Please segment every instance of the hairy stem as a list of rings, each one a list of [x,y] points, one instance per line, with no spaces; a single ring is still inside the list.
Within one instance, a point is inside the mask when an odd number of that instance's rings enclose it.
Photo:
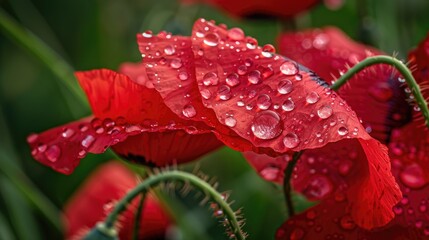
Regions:
[[[369,57],[358,63],[351,68],[336,81],[330,88],[334,90],[338,90],[342,86],[355,75],[367,67],[377,64],[387,64],[392,66],[396,68],[400,73],[403,77],[407,83],[412,93],[417,104],[421,111],[423,116],[424,116],[426,125],[429,127],[429,109],[427,103],[422,94],[420,88],[418,84],[414,78],[411,72],[405,64],[399,60],[393,57],[387,56],[372,56],[374,57]]]
[[[141,221],[140,223],[143,207],[145,201],[146,193],[142,193],[141,196],[138,207],[135,214],[134,228],[133,231],[133,240],[138,240],[139,236],[139,231],[141,223]]]
[[[299,151],[301,152],[296,152],[294,153],[292,161],[289,162],[285,170],[284,175],[283,185],[284,189],[284,195],[286,203],[286,205],[289,215],[289,217],[294,216],[295,213],[293,204],[292,199],[292,194],[291,179],[294,168],[301,155],[303,154],[303,151]]]
[[[104,226],[108,229],[113,228],[115,222],[120,213],[126,210],[128,204],[137,196],[162,183],[174,181],[188,183],[203,192],[211,198],[213,202],[215,202],[230,221],[232,234],[238,239],[245,239],[245,233],[241,230],[241,226],[234,212],[229,205],[223,198],[221,194],[208,183],[192,174],[176,170],[166,172],[162,172],[156,175],[151,176],[128,193],[115,207],[113,211],[109,214],[104,223]]]

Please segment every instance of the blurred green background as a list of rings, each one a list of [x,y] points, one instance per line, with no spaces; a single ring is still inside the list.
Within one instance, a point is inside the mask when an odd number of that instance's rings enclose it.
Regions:
[[[122,1],[112,0],[94,1],[86,0],[64,1],[40,0],[0,0],[0,8],[53,49],[76,70],[103,68],[115,69],[123,62],[138,62],[140,57],[135,40],[135,33],[150,29],[155,32],[166,30],[176,34],[189,35],[194,21],[201,17],[243,28],[247,34],[257,38],[260,44],[271,43],[275,45],[276,38],[284,26],[294,26],[298,29],[335,25],[357,40],[374,46],[390,54],[397,52],[402,59],[412,47],[425,37],[429,29],[429,0],[347,0],[340,9],[333,11],[320,4],[286,23],[275,19],[243,19],[235,18],[211,6],[201,4],[193,5],[183,5],[173,0],[130,0]],[[62,234],[54,225],[60,217],[60,209],[89,173],[99,164],[109,159],[108,155],[93,155],[86,157],[71,176],[61,175],[33,160],[25,140],[30,132],[40,132],[90,114],[90,113],[47,67],[3,32],[0,35],[0,239],[62,239]],[[286,215],[281,187],[261,180],[245,161],[239,153],[224,148],[198,161],[201,171],[218,179],[221,191],[231,190],[231,199],[235,200],[234,209],[242,207],[246,222],[244,229],[249,233],[249,239],[272,239],[278,226],[284,222]],[[184,225],[175,231],[178,239],[226,239],[223,230],[205,207],[194,207],[198,201],[191,197],[185,198],[178,196],[174,201],[174,207],[180,214],[179,225]],[[301,211],[307,206],[304,201],[296,199]],[[194,164],[187,164],[184,169],[192,169]]]

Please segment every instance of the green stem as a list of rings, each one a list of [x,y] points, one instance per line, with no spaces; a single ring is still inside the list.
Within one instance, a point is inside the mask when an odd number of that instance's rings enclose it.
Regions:
[[[126,210],[128,204],[137,196],[162,183],[173,181],[185,182],[192,185],[209,196],[214,202],[218,204],[219,208],[223,210],[223,212],[228,219],[231,225],[231,230],[235,237],[240,240],[245,239],[245,233],[241,230],[241,226],[234,212],[229,205],[223,198],[221,194],[208,183],[192,174],[176,170],[171,170],[173,171],[163,172],[149,177],[135,188],[129,192],[127,194],[115,207],[115,209],[109,214],[104,223],[104,226],[108,229],[112,229],[116,220],[120,213]]]
[[[289,217],[294,216],[295,214],[294,208],[292,200],[292,194],[291,179],[294,168],[301,155],[303,154],[303,151],[299,151],[301,152],[296,152],[294,153],[292,161],[289,162],[285,170],[284,175],[283,184],[284,190],[284,194],[287,210],[288,208]]]
[[[393,57],[387,56],[372,56],[374,57],[369,57],[358,63],[351,68],[336,81],[330,88],[334,90],[338,90],[342,86],[355,75],[359,72],[367,67],[377,64],[387,64],[392,66],[396,68],[400,73],[403,77],[407,83],[413,95],[415,100],[421,111],[425,119],[425,123],[429,128],[429,109],[427,103],[422,94],[420,88],[418,84],[414,78],[411,72],[405,64],[399,60]]]
[[[142,192],[138,207],[135,214],[134,228],[133,231],[133,240],[138,240],[140,227],[141,223],[140,221],[142,213],[143,207],[145,200],[146,194]]]
[[[32,54],[48,67],[65,85],[68,88],[74,93],[84,106],[88,107],[88,104],[83,93],[77,84],[74,74],[73,68],[60,56],[43,42],[43,41],[27,30],[22,27],[7,14],[4,10],[0,8],[0,30],[2,30],[4,34],[11,38],[15,42]]]

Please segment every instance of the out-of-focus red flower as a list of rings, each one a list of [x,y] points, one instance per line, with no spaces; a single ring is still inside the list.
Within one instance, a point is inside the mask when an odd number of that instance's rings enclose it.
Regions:
[[[136,162],[151,165],[159,166],[190,161],[222,145],[211,132],[211,128],[204,124],[179,118],[164,104],[162,99],[151,83],[147,78],[145,69],[142,64],[124,64],[121,68],[119,73],[105,69],[82,72],[77,72],[76,75],[89,100],[94,116],[90,117],[58,127],[39,134],[30,135],[27,139],[32,149],[32,154],[34,158],[60,172],[70,174],[87,153],[101,153],[111,146],[117,154]]]
[[[321,0],[303,0],[299,1],[287,0],[239,0],[230,1],[226,0],[182,0],[182,2],[187,3],[195,3],[202,2],[207,3],[220,8],[235,16],[245,17],[258,15],[262,15],[273,16],[283,18],[288,18],[303,12],[308,9],[317,4]],[[337,3],[330,1],[332,8],[335,8],[342,3]]]
[[[122,199],[128,191],[135,187],[138,183],[136,176],[122,165],[116,162],[110,162],[100,167],[90,176],[79,190],[74,195],[64,208],[64,219],[66,227],[66,232],[65,234],[67,239],[79,239],[83,236],[100,221],[104,220],[108,213],[112,211],[116,202]],[[140,239],[163,239],[167,229],[171,222],[170,217],[166,214],[157,201],[150,193],[146,197],[141,215],[139,231],[138,235]],[[135,214],[138,207],[139,199],[135,199],[121,215],[118,222],[119,235],[120,239],[131,239],[133,232]]]
[[[306,151],[295,169],[295,178],[294,183],[295,189],[310,198],[322,200],[320,204],[286,221],[278,231],[276,237],[278,239],[366,239],[370,240],[389,239],[429,239],[428,210],[429,204],[428,193],[429,172],[425,167],[429,160],[427,153],[429,151],[428,130],[419,114],[415,114],[412,122],[400,128],[395,129],[389,133],[389,154],[392,160],[392,170],[404,194],[402,200],[393,208],[395,216],[388,225],[370,230],[365,229],[357,225],[351,215],[354,199],[346,194],[354,175],[360,174],[361,169],[356,164],[362,155],[350,150],[353,146],[343,146],[342,150],[334,152],[327,149],[320,151]],[[426,71],[428,64],[429,54],[426,47],[429,41],[428,37],[417,49],[410,53],[409,60],[416,69],[413,74],[423,88],[423,93],[427,98],[427,92],[425,87],[429,81]],[[284,168],[287,163],[279,164],[280,159],[249,155],[249,159],[254,162],[255,166],[263,176],[262,162]],[[369,85],[374,83],[373,72],[365,71],[350,83],[351,90],[359,87],[358,80]],[[329,55],[336,51],[327,50],[336,44],[332,41],[330,47],[320,51],[325,54],[326,60],[313,50],[311,56],[317,56],[317,63],[338,59]],[[388,189],[382,189],[379,202],[383,202]],[[372,96],[363,97],[366,103],[373,101]],[[271,177],[276,181],[281,181],[282,176]],[[311,37],[307,35],[308,39],[314,41],[315,36]],[[372,113],[383,115],[384,111]],[[390,85],[391,89],[398,86]],[[389,82],[389,77],[383,80]],[[350,96],[344,96],[346,100]],[[396,99],[395,103],[402,99]],[[350,101],[352,105],[353,96]]]

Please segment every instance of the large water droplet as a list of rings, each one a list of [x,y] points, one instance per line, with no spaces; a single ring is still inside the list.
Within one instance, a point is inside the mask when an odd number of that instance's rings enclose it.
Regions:
[[[83,147],[88,148],[94,143],[95,139],[92,135],[88,135],[82,140],[81,144]]]
[[[420,165],[414,163],[412,164],[407,166],[401,171],[399,176],[403,184],[410,188],[417,189],[422,187],[425,185],[424,172]]]
[[[187,80],[188,78],[189,77],[187,72],[181,72],[178,74],[178,78],[183,81]]]
[[[251,126],[251,130],[255,136],[256,137],[260,139],[272,139],[278,136],[282,131],[281,125],[281,121],[279,116],[276,112],[267,110],[262,112],[258,113],[253,120],[253,124]]]
[[[283,80],[278,83],[277,89],[280,94],[286,94],[290,93],[293,89],[293,83],[289,80]]]
[[[246,42],[246,46],[247,48],[252,50],[256,48],[258,44],[257,40],[251,37],[247,37],[246,40],[247,44]]]
[[[206,89],[202,89],[200,92],[203,98],[206,99],[210,99],[212,95],[210,91],[211,90]]]
[[[259,109],[264,110],[268,109],[271,105],[272,101],[271,103],[271,98],[267,95],[265,94],[260,95],[257,99],[257,105]]]
[[[303,192],[305,196],[306,196],[311,200],[320,200],[332,192],[333,188],[333,186],[331,182],[326,176],[320,175],[314,175],[308,182],[308,184],[306,188],[305,188]]]
[[[209,33],[207,34],[206,34],[203,41],[206,45],[210,46],[214,47],[212,46],[217,46],[219,42],[220,39],[219,38],[218,34],[214,33]]]
[[[61,154],[61,149],[56,145],[52,145],[46,150],[45,154],[46,158],[51,162],[56,162],[60,156]]]
[[[252,84],[256,84],[260,83],[262,79],[261,80],[261,75],[260,71],[256,70],[254,70],[248,73],[248,81]]]
[[[226,83],[230,86],[232,87],[236,86],[240,83],[238,74],[234,73],[230,74],[229,74],[226,79]]]
[[[233,116],[229,116],[225,118],[225,124],[230,127],[235,127],[237,122],[237,121]]]
[[[168,55],[173,55],[175,52],[175,48],[171,45],[169,45],[165,47],[164,50],[165,54]]]
[[[300,141],[299,137],[294,133],[287,133],[283,139],[283,143],[285,146],[286,147],[291,149],[297,147],[299,145]]]
[[[181,67],[182,67],[182,63],[181,59],[177,58],[175,58],[171,60],[170,65],[173,69],[177,69]]]
[[[245,36],[243,30],[239,28],[233,28],[228,31],[228,36],[231,40],[238,41],[243,40]]]
[[[218,95],[221,100],[229,100],[231,98],[231,94],[230,87],[229,87],[225,85],[221,85],[218,89]]]
[[[306,98],[306,102],[310,104],[313,104],[318,102],[320,98],[321,97],[317,94],[319,93],[313,92],[309,92],[311,93],[307,94]]]
[[[339,127],[337,132],[338,132],[339,135],[342,136],[346,135],[348,133],[348,129],[346,127],[342,126],[343,127]]]
[[[284,75],[288,75],[289,76],[297,74],[299,70],[298,71],[298,67],[296,63],[292,61],[286,61],[280,66],[280,70]]]
[[[293,110],[295,107],[295,105],[292,99],[290,98],[289,98],[283,102],[282,107],[283,110],[288,112]]]
[[[218,84],[219,79],[216,73],[212,72],[208,72],[208,73],[204,75],[203,79],[203,83],[205,86],[216,85]]]
[[[270,44],[267,44],[262,47],[262,51],[261,53],[264,57],[269,58],[271,58],[275,52],[275,48],[274,46]]]
[[[182,111],[182,114],[186,117],[191,118],[195,116],[196,115],[196,111],[193,105],[187,104],[189,105],[185,105]]]
[[[144,37],[147,38],[151,38],[153,36],[152,31],[149,30],[142,33],[143,38]]]
[[[332,115],[333,111],[331,107],[332,106],[326,105],[323,106],[319,109],[317,111],[317,115],[322,119],[326,119],[330,117]]]

